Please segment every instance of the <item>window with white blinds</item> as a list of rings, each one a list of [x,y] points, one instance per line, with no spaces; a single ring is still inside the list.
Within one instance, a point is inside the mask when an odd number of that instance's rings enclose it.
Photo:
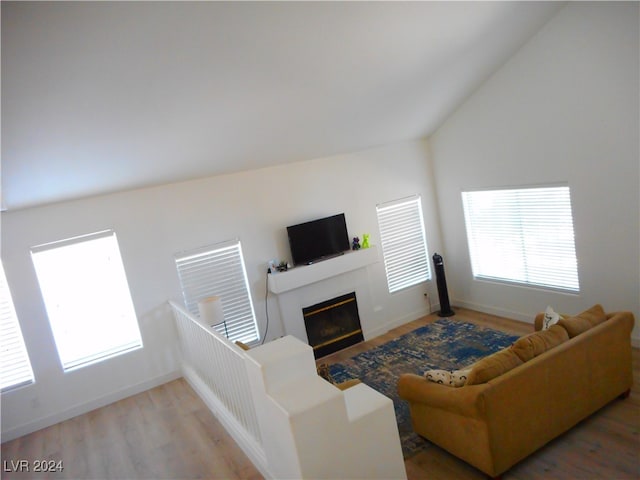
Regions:
[[[431,279],[420,195],[409,198],[383,204],[377,206],[377,214],[379,226],[381,243],[389,290],[390,294]]]
[[[115,232],[108,230],[35,247],[30,250],[61,363],[65,371],[87,366],[142,347],[142,340]]]
[[[474,278],[513,282],[526,285],[579,293],[579,284],[569,186],[549,186],[512,189],[468,191],[462,193],[469,248]]]
[[[14,388],[34,383],[34,376],[15,309],[2,264],[0,264],[0,386],[0,390],[4,392]]]
[[[199,315],[198,302],[203,299],[215,296],[220,297],[225,322],[212,327],[232,341],[240,341],[247,344],[259,340],[259,334],[253,304],[251,299],[249,287],[240,241],[235,240],[216,245],[205,247],[176,255],[175,260],[186,308],[195,316]]]

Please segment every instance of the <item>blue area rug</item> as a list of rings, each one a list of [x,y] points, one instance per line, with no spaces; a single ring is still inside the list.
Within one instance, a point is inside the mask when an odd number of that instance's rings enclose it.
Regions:
[[[486,356],[512,344],[519,337],[453,318],[441,318],[432,324],[426,325],[387,343],[351,357],[343,362],[330,365],[330,374],[337,383],[356,378],[393,400],[404,458],[409,458],[428,446],[429,442],[415,434],[412,427],[408,404],[399,398],[397,391],[397,382],[401,373],[414,373],[420,375],[427,369],[440,369],[453,370],[465,367]]]

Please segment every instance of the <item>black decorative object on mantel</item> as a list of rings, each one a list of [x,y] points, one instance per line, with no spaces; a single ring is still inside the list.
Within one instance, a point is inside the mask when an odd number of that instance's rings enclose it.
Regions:
[[[439,300],[441,309],[437,314],[441,317],[447,317],[455,315],[455,313],[450,306],[446,281],[443,260],[442,256],[436,253],[433,256],[434,267],[435,266],[437,286],[439,296]]]

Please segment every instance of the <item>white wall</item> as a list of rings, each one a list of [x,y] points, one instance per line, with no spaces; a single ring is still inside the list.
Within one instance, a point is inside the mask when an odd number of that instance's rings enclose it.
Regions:
[[[430,142],[442,222],[442,232],[448,268],[447,275],[452,302],[529,321],[548,304],[563,312],[577,312],[601,302],[606,310],[632,310],[640,321],[639,156],[639,3],[570,3],[481,87],[431,138]],[[568,181],[571,191],[581,291],[579,295],[568,295],[527,288],[520,288],[472,280],[460,194],[463,189],[537,184]],[[640,330],[636,324],[634,339],[639,340]]]
[[[430,254],[441,248],[428,150],[424,142],[416,141],[387,146],[357,153],[307,161],[276,167],[115,194],[2,214],[2,257],[35,373],[36,384],[2,395],[2,431],[4,440],[74,415],[162,382],[177,375],[179,367],[174,326],[166,302],[169,298],[180,300],[180,288],[173,260],[174,253],[238,237],[241,239],[255,308],[261,331],[265,330],[265,296],[267,260],[289,258],[285,226],[344,211],[351,236],[369,232],[373,243],[378,243],[375,207],[378,203],[415,194],[422,194]],[[142,350],[66,374],[61,370],[30,256],[31,246],[113,227],[117,234],[145,346]],[[430,283],[393,295],[388,295],[382,262],[367,268],[369,287],[377,307],[367,318],[370,330],[381,330],[428,313],[423,293],[429,291],[435,296],[435,287]],[[269,297],[269,339],[283,335],[276,298]]]

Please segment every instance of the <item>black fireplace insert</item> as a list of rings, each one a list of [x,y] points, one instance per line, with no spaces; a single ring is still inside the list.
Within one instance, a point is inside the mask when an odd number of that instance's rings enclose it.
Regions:
[[[303,315],[309,344],[313,347],[314,355],[316,359],[330,354],[364,340],[357,306],[356,293],[352,292],[317,304],[312,306],[303,308]]]

